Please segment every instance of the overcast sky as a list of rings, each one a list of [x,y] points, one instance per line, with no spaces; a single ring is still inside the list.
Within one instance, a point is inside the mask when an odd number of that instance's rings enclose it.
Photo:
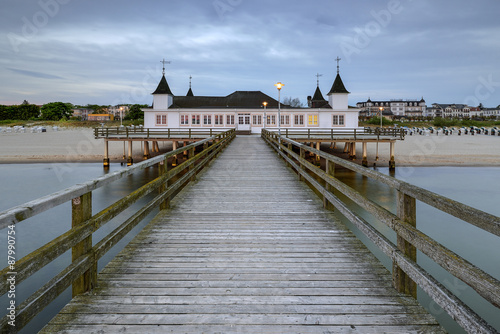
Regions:
[[[500,0],[380,0],[356,0],[350,1],[328,0],[170,0],[166,1],[70,0],[0,0],[0,104],[19,104],[24,100],[37,104],[59,101],[81,104],[113,105],[123,103],[152,104],[152,93],[161,78],[162,58],[171,61],[166,70],[167,81],[175,95],[186,95],[191,74],[194,95],[225,96],[237,90],[259,90],[277,99],[275,83],[279,81],[285,84],[281,96],[297,97],[303,102],[315,92],[317,73],[321,74],[320,87],[326,99],[336,73],[336,57],[340,57],[340,72],[345,85],[350,92],[349,105],[368,99],[414,99],[424,97],[427,103],[466,103],[472,105],[496,106],[500,104]]]

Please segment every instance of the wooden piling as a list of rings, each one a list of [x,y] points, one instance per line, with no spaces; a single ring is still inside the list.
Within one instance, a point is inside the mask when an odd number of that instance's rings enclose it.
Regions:
[[[391,141],[390,144],[390,154],[389,169],[391,170],[395,170],[395,141]]]
[[[150,158],[151,157],[149,149],[149,143],[148,141],[144,141],[144,160],[146,160]]]
[[[131,166],[133,163],[133,151],[132,149],[133,141],[129,140],[128,143],[128,153],[127,162],[127,166]]]
[[[178,158],[177,154],[173,156],[172,167],[176,167],[178,163]],[[177,141],[173,141],[172,143],[173,147],[173,151],[175,151],[178,147],[178,143]]]
[[[362,144],[362,166],[366,167],[368,166],[367,155],[367,144],[368,143],[364,142]]]
[[[109,144],[108,140],[105,139],[104,142],[104,153],[103,166],[106,168],[110,166],[109,151]]]
[[[320,155],[316,154],[315,157],[315,164],[319,166],[320,164],[320,159],[321,159]],[[321,148],[321,144],[320,142],[316,142],[316,149],[319,151]]]

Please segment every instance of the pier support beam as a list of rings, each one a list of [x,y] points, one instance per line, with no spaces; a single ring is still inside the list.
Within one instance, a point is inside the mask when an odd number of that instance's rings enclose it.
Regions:
[[[108,140],[104,140],[104,154],[103,165],[105,168],[109,168],[110,164],[109,153],[109,144]]]
[[[147,159],[151,158],[150,152],[149,149],[149,143],[148,141],[144,141],[144,160],[148,160]]]
[[[362,166],[366,167],[368,166],[367,155],[367,144],[368,143],[364,142],[362,144]]]
[[[174,155],[173,158],[172,167],[176,167],[178,163],[178,159],[177,155]],[[177,150],[178,146],[178,142],[177,141],[173,141],[172,143],[173,149],[173,151]]]
[[[133,155],[132,150],[133,146],[133,141],[129,140],[128,143],[128,153],[127,162],[127,166],[131,166],[133,163]]]
[[[350,148],[350,143],[348,142],[346,142],[343,150],[343,153],[348,153]]]
[[[320,159],[321,159],[320,155],[316,154],[315,159],[315,164],[318,166],[320,166]],[[320,142],[316,142],[316,150],[320,151],[321,149],[321,144]]]
[[[352,142],[350,143],[349,154],[349,158],[353,160],[356,160],[356,142]]]
[[[395,170],[395,143],[396,142],[392,141],[390,143],[390,154],[389,169],[391,170]]]

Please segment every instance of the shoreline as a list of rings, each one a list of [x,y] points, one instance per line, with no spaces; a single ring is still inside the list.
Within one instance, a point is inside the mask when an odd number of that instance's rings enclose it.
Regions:
[[[0,133],[0,164],[70,163],[102,163],[104,156],[104,139],[94,139],[93,130],[88,128],[80,128],[55,131],[49,128],[46,133]],[[418,135],[408,136],[402,141],[398,140],[395,145],[395,152],[396,168],[403,167],[500,167],[500,137],[483,135],[468,136],[464,135],[460,136],[454,134],[450,136],[422,136]],[[378,148],[379,161],[375,161],[376,149],[376,143],[368,143],[368,166],[372,167],[375,162],[377,167],[388,167],[390,155],[388,143],[381,143]],[[109,142],[109,151],[110,163],[123,163],[124,142]],[[343,145],[338,145],[336,149],[330,149],[329,143],[323,143],[322,150],[340,157],[346,159],[348,155],[343,153]],[[133,157],[135,164],[144,161],[142,149],[142,145],[137,142],[133,147]],[[154,156],[171,151],[172,144],[160,142],[160,153],[152,154]],[[359,142],[356,149],[356,159],[351,161],[361,164],[362,152],[362,146]]]

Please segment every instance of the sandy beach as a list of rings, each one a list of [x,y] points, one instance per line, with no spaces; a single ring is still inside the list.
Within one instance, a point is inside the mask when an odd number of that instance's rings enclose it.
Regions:
[[[93,130],[88,128],[66,129],[60,129],[56,131],[48,127],[45,133],[32,133],[28,131],[21,133],[12,132],[10,133],[0,132],[0,163],[30,163],[53,162],[102,162],[104,151],[103,139],[94,139]],[[473,136],[466,135],[459,136],[455,134],[451,136],[437,135],[420,136],[422,135],[406,136],[404,141],[397,141],[395,148],[396,149],[396,166],[500,166],[500,136],[477,135]],[[123,162],[124,147],[122,142],[110,142],[109,146],[111,162]],[[376,166],[387,166],[389,158],[389,144],[379,144],[379,160]],[[143,160],[142,144],[135,142],[133,153],[135,162]],[[376,149],[376,143],[368,143],[368,154],[369,166],[375,161]],[[171,150],[171,145],[159,142],[162,153]],[[357,157],[360,162],[362,154],[361,145],[357,144]],[[339,145],[336,151],[341,152],[344,145]]]

